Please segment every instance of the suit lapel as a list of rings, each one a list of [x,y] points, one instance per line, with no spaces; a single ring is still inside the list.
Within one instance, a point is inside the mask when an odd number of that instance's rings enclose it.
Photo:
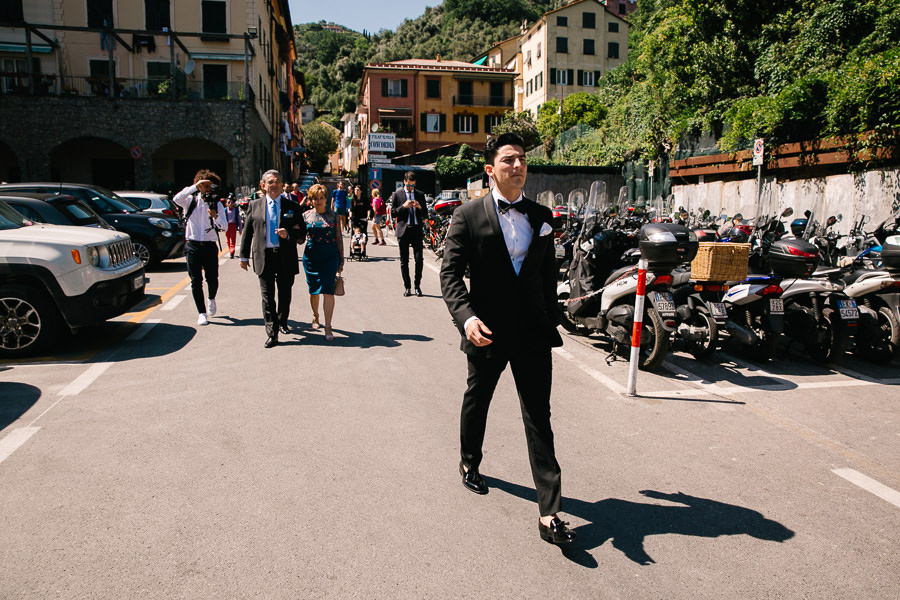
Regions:
[[[491,231],[490,239],[495,243],[499,245],[501,252],[497,253],[504,257],[501,259],[508,267],[511,274],[515,277],[515,271],[512,262],[500,224],[492,193],[489,192],[483,199],[483,207],[485,216],[489,224]]]
[[[526,271],[532,268],[532,263],[536,264],[540,261],[539,251],[541,240],[539,235],[542,224],[539,213],[537,209],[538,205],[527,199],[522,200],[528,203],[526,212],[532,229],[532,237],[520,271],[520,277],[526,273]]]

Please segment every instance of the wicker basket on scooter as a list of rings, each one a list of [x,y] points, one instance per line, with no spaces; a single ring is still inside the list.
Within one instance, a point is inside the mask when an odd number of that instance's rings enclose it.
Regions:
[[[737,281],[745,279],[747,275],[750,244],[709,242],[701,242],[696,256],[691,264],[691,279],[701,281]]]

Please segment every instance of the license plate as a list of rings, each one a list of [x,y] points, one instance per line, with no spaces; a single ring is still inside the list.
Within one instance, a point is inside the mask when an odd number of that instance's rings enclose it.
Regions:
[[[716,302],[712,302],[708,305],[710,306],[711,313],[714,318],[727,318],[727,311],[724,303]]]
[[[136,290],[141,289],[144,285],[144,277],[145,276],[141,275],[140,276],[136,276],[133,280],[133,289]]]
[[[840,315],[843,320],[855,320],[859,318],[859,312],[855,300],[840,300],[839,305]]]
[[[557,258],[564,258],[566,253],[565,247],[560,245],[555,246],[555,254]]]
[[[670,293],[657,293],[655,295],[656,306],[658,311],[662,314],[675,314],[675,305]]]
[[[770,314],[784,314],[784,304],[783,299],[776,299],[774,298],[769,300],[770,304]]]

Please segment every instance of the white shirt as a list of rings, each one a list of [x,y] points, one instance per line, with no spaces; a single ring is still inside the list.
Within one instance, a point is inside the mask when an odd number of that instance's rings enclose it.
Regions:
[[[219,238],[216,230],[211,227],[208,205],[197,195],[197,203],[185,225],[185,236],[187,241],[208,242],[217,242]],[[186,213],[194,196],[199,191],[195,184],[185,188],[173,197],[173,201],[184,209]],[[221,202],[217,202],[217,214],[214,221],[217,227],[223,230],[227,228],[227,221],[224,207]]]
[[[498,201],[502,200],[508,202],[495,187],[492,194],[500,225],[515,272],[518,276],[532,238],[532,228],[527,215],[511,207],[504,213],[500,212]],[[519,197],[512,204],[522,201],[523,197],[520,191]]]

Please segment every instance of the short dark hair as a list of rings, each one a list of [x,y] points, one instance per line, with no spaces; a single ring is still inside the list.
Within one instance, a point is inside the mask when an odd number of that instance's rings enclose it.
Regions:
[[[485,163],[492,165],[498,152],[501,147],[509,145],[516,145],[524,148],[524,142],[521,137],[513,133],[503,133],[497,137],[489,136],[485,144],[484,153]]]
[[[203,169],[198,171],[195,175],[193,183],[196,183],[204,179],[209,180],[214,184],[221,187],[221,178],[214,172],[207,169]]]
[[[416,175],[414,171],[407,171],[404,176],[404,181],[416,181]]]

